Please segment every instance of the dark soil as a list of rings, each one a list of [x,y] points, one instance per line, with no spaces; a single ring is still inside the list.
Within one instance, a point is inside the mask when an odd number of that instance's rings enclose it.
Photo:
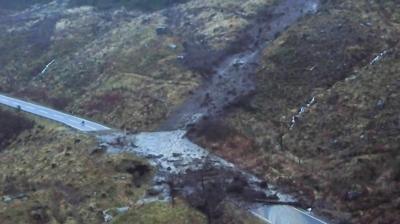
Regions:
[[[197,42],[185,44],[186,56],[185,64],[191,68],[207,74],[208,78],[206,78],[203,85],[198,89],[178,108],[173,112],[161,126],[160,130],[169,130],[184,129],[199,122],[201,120],[220,115],[225,108],[240,99],[252,93],[255,89],[252,77],[255,73],[259,63],[260,54],[269,41],[273,40],[283,31],[289,26],[308,13],[313,11],[319,1],[298,1],[286,0],[270,8],[260,11],[259,15],[253,19],[254,23],[245,29],[238,38],[228,48],[221,50],[211,50],[201,38],[197,37]]]

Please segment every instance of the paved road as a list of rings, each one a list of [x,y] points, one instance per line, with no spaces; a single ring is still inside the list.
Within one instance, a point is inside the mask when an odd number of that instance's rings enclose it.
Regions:
[[[10,97],[0,94],[0,104],[6,105],[10,107],[17,108],[20,106],[22,110],[42,117],[62,123],[75,129],[85,132],[93,132],[110,130],[110,128],[104,126],[87,120],[64,113],[45,107]],[[282,205],[277,205],[269,206],[261,205],[251,210],[252,213],[261,219],[268,223],[275,224],[328,224],[306,212],[290,206]],[[85,125],[82,125],[82,121],[84,121]]]
[[[10,107],[17,108],[20,106],[21,110],[27,112],[64,124],[80,131],[87,132],[93,132],[109,130],[111,129],[109,128],[91,121],[87,120],[61,112],[45,107],[17,99],[6,96],[0,94],[0,104],[6,105]],[[84,121],[84,124],[81,122]]]
[[[306,212],[291,206],[283,205],[273,205],[271,206],[261,206],[258,208],[252,210],[251,212],[258,217],[268,223],[275,224],[326,224],[328,223]]]

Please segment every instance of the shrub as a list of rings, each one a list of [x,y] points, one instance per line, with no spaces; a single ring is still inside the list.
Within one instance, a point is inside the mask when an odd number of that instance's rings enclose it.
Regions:
[[[395,161],[393,165],[393,173],[392,175],[394,180],[400,182],[400,156],[398,156]]]
[[[1,110],[0,111],[0,149],[7,145],[7,144],[11,142],[12,139],[19,135],[19,134],[25,130],[31,129],[33,127],[34,123],[33,121],[26,118],[18,114],[15,114],[9,111]],[[14,112],[17,113],[19,112]]]

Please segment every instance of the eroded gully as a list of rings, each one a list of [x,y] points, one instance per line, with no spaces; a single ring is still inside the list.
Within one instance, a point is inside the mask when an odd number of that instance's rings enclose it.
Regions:
[[[315,223],[326,223],[307,212],[288,205],[275,205],[259,202],[281,202],[285,204],[296,204],[296,200],[289,195],[281,194],[277,188],[258,179],[254,176],[241,170],[234,165],[210,153],[205,149],[193,143],[185,136],[188,128],[206,118],[214,118],[220,116],[226,107],[255,90],[255,85],[251,76],[257,71],[262,51],[268,46],[268,42],[272,40],[288,27],[305,15],[317,12],[319,4],[318,0],[284,0],[279,3],[270,11],[271,15],[269,19],[250,28],[249,32],[253,34],[254,39],[248,42],[245,51],[226,57],[215,69],[215,74],[200,87],[161,125],[159,132],[150,132],[131,135],[123,133],[116,133],[98,136],[100,141],[109,153],[131,152],[147,159],[158,171],[153,181],[152,191],[137,203],[144,203],[161,200],[170,201],[175,195],[179,195],[188,200],[189,204],[200,209],[205,213],[209,213],[210,208],[204,208],[204,204],[212,208],[217,203],[228,200],[249,211],[264,221],[276,224],[294,223],[298,224]],[[218,195],[206,192],[208,187],[212,188]],[[207,202],[207,197],[214,198]],[[211,213],[206,215],[210,218]]]

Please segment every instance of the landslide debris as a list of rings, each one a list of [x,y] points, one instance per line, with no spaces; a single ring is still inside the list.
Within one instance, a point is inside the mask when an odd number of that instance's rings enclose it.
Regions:
[[[119,218],[124,214],[116,215],[112,218],[117,223],[131,222],[135,220],[141,220],[148,215],[152,215],[153,219],[148,220],[161,220],[168,216],[168,222],[157,222],[161,223],[184,223],[199,220],[193,223],[204,223],[201,215],[182,201],[176,209],[167,204],[150,204],[143,206],[135,204],[145,193],[154,170],[145,162],[129,154],[110,155],[103,153],[92,154],[93,149],[98,148],[97,143],[94,138],[72,132],[68,129],[54,125],[50,122],[36,119],[37,125],[32,130],[23,132],[15,138],[18,138],[0,152],[0,167],[2,171],[0,175],[0,219],[3,224],[28,223],[104,223],[103,211],[128,207],[127,217]],[[154,208],[160,209],[161,214],[153,213]],[[143,213],[129,212],[129,211],[143,211]]]
[[[64,1],[55,1],[11,13],[4,13],[0,20],[0,29],[4,31],[0,33],[0,91],[41,103],[73,113],[79,114],[104,123],[113,124],[114,127],[132,130],[156,130],[161,122],[199,86],[203,79],[200,72],[193,71],[185,65],[182,58],[186,53],[186,45],[204,40],[208,43],[203,48],[207,52],[220,51],[237,38],[234,34],[245,28],[260,8],[266,8],[272,1],[245,0],[235,1],[210,1],[194,0],[165,9],[152,12],[144,12],[116,7],[99,10],[89,5],[69,7]]]

